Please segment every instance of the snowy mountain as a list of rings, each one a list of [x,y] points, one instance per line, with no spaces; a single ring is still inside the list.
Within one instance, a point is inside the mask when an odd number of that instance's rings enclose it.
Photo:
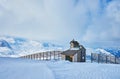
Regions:
[[[8,43],[8,42],[4,40],[0,40],[0,47],[7,47],[11,49],[11,47]]]
[[[94,51],[97,53],[103,53],[107,55],[113,55],[117,57],[120,57],[120,48],[98,48]]]
[[[103,48],[95,48],[97,49],[90,48],[86,48],[88,55],[90,55],[92,53],[99,53],[97,54],[102,53],[104,53],[108,55],[112,53],[108,51]]]
[[[40,52],[46,51],[59,50],[65,50],[65,47],[61,45],[55,44],[50,42],[44,41],[46,42],[40,41],[38,41],[30,40],[22,38],[9,36],[0,36],[0,56],[5,57],[16,57],[29,54]],[[98,49],[88,48],[86,46],[86,51],[87,57],[89,60],[91,53],[104,53],[108,55],[108,54],[115,55],[120,57],[120,49],[118,48],[114,49],[116,48],[112,49],[114,48],[103,49],[105,48],[96,48]]]
[[[114,55],[110,52],[105,50],[106,49],[100,48],[95,49],[91,48],[86,48],[86,54],[87,58],[86,56],[87,60],[90,60],[91,58],[91,53],[95,53],[100,54],[100,53],[108,55]]]
[[[105,49],[105,50],[118,57],[120,57],[120,48],[107,48],[109,49]]]
[[[0,56],[5,57],[16,57],[24,55],[29,54],[40,52],[54,50],[63,50],[63,47],[60,45],[55,44],[48,42],[43,42],[31,40],[26,39],[22,38],[7,36],[0,36]]]
[[[3,55],[10,55],[14,54],[14,51],[13,53],[12,48],[6,40],[0,40],[0,56]]]

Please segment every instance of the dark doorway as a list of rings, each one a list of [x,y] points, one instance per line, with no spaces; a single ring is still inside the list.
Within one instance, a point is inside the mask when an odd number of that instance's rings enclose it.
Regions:
[[[72,57],[68,56],[67,57],[66,55],[65,60],[68,60],[72,62]]]

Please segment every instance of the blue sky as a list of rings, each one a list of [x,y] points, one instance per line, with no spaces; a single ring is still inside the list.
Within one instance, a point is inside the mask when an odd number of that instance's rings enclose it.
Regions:
[[[68,44],[70,40],[75,39],[86,46],[91,47],[120,47],[120,0],[0,0],[0,35],[7,35],[23,37],[25,38],[37,40],[50,40],[58,42],[62,44]]]

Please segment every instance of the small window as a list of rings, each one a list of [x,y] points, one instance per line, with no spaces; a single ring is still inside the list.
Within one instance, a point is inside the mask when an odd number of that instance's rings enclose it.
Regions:
[[[84,59],[84,56],[81,58]]]

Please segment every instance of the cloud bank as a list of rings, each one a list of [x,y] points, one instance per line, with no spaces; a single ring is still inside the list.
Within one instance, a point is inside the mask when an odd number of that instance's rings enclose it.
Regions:
[[[119,32],[120,26],[120,1],[118,0],[0,0],[0,34],[3,35],[10,35],[23,37],[32,39],[45,40],[56,40],[65,43],[65,41],[69,41],[74,38],[85,44],[87,46],[120,46],[120,30]]]

